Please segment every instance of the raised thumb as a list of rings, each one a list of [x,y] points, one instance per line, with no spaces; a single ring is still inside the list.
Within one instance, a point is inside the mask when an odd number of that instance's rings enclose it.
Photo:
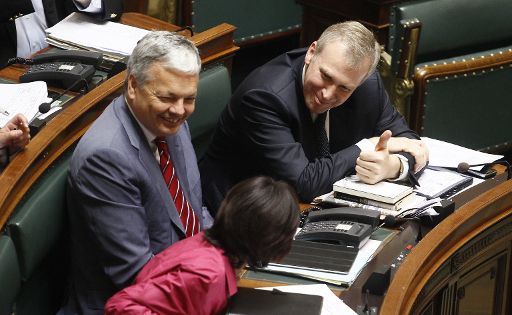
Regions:
[[[387,148],[387,144],[392,135],[392,132],[389,130],[387,130],[382,133],[376,146],[375,147],[375,151],[379,151],[386,150]]]

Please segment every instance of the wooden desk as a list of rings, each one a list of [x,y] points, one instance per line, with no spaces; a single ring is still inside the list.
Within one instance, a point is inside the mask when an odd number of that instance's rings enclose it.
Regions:
[[[510,314],[512,310],[512,279],[511,275],[512,265],[512,181],[509,180],[473,199],[437,226],[414,248],[398,271],[389,288],[382,306],[382,314]]]
[[[349,288],[341,288],[338,290],[333,290],[334,293],[343,298],[343,301],[350,307],[355,310],[359,305],[364,305],[365,299],[362,289],[364,285],[374,270],[382,266],[389,266],[393,260],[397,257],[407,244],[414,245],[418,235],[425,236],[425,232],[419,224],[415,222],[409,221],[401,226],[401,231],[388,243],[384,247],[367,265]],[[506,181],[506,175],[505,168],[501,166],[497,166],[499,174],[494,178],[486,181],[454,196],[450,199],[454,201],[457,209],[474,208],[475,201],[480,198],[479,195],[491,193],[497,189],[499,184],[506,182],[512,186],[512,181]],[[286,284],[280,283],[243,278],[239,282],[239,286],[246,287],[255,287],[285,285]],[[368,296],[369,306],[376,306],[380,308],[384,297],[370,294]],[[418,243],[422,245],[430,234],[443,234],[445,232],[437,232],[443,222],[427,234],[427,236]],[[454,216],[452,215],[447,218],[453,221],[452,217],[456,217],[455,222],[460,219],[460,215]],[[393,300],[390,298],[389,304],[393,304]],[[403,277],[407,275],[407,272],[403,272]],[[402,312],[398,312],[395,314],[407,314]],[[416,248],[412,250],[416,251]]]
[[[24,195],[43,173],[49,167],[67,150],[72,148],[93,122],[113,99],[122,93],[126,72],[124,71],[99,85],[88,93],[74,100],[53,119],[34,137],[26,148],[15,156],[0,175],[0,225],[2,229],[15,208]],[[234,26],[224,23],[195,35],[189,38],[199,47],[202,62],[205,67],[219,62],[230,66],[232,57],[238,48],[233,43]],[[172,31],[178,30],[180,27],[137,13],[124,13],[121,19],[122,22],[130,25],[148,29],[160,29]],[[25,66],[16,65],[0,70],[1,77],[16,81],[25,70]]]

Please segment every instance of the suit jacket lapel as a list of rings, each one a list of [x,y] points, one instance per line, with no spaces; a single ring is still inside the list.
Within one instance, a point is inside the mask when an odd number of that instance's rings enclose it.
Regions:
[[[154,186],[161,197],[162,205],[166,209],[169,216],[174,225],[185,235],[184,228],[174,203],[171,197],[157,161],[147,142],[145,137],[137,122],[130,112],[122,96],[117,99],[114,105],[119,106],[120,112],[119,116],[131,142],[132,146],[136,148],[139,152],[139,159],[146,170],[150,178],[154,180],[155,185]]]
[[[301,142],[305,153],[309,160],[311,160],[315,158],[317,154],[316,151],[316,141],[314,129],[314,125],[312,120],[311,113],[308,108],[305,102],[303,90],[302,73],[304,65],[304,55],[301,56],[291,61],[291,66],[295,76],[296,96],[298,101],[297,106],[297,112],[300,123],[301,128],[306,129],[301,132],[302,137]]]

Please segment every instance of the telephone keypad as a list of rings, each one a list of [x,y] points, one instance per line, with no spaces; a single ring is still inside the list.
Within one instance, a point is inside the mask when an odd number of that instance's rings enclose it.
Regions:
[[[301,233],[303,232],[322,231],[334,231],[343,232],[347,231],[353,226],[354,222],[346,221],[321,221],[317,222],[310,222],[309,224],[305,225],[301,231]]]

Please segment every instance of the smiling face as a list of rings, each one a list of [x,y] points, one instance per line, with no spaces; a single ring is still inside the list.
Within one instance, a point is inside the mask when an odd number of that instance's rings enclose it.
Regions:
[[[370,68],[370,60],[368,59],[362,64],[356,67],[350,66],[349,60],[346,56],[346,50],[342,43],[338,42],[331,42],[326,44],[319,53],[317,47],[317,42],[313,42],[309,48],[305,56],[304,91],[305,102],[310,112],[319,114],[344,103],[354,91],[364,80]]]
[[[156,62],[151,64],[148,70],[148,78],[144,85],[140,85],[132,74],[129,76],[126,97],[129,105],[137,119],[150,131],[156,136],[165,136],[177,133],[180,127],[183,123],[193,112],[195,108],[195,101],[197,92],[198,78],[198,74],[190,74],[171,69],[164,68],[162,63]]]

